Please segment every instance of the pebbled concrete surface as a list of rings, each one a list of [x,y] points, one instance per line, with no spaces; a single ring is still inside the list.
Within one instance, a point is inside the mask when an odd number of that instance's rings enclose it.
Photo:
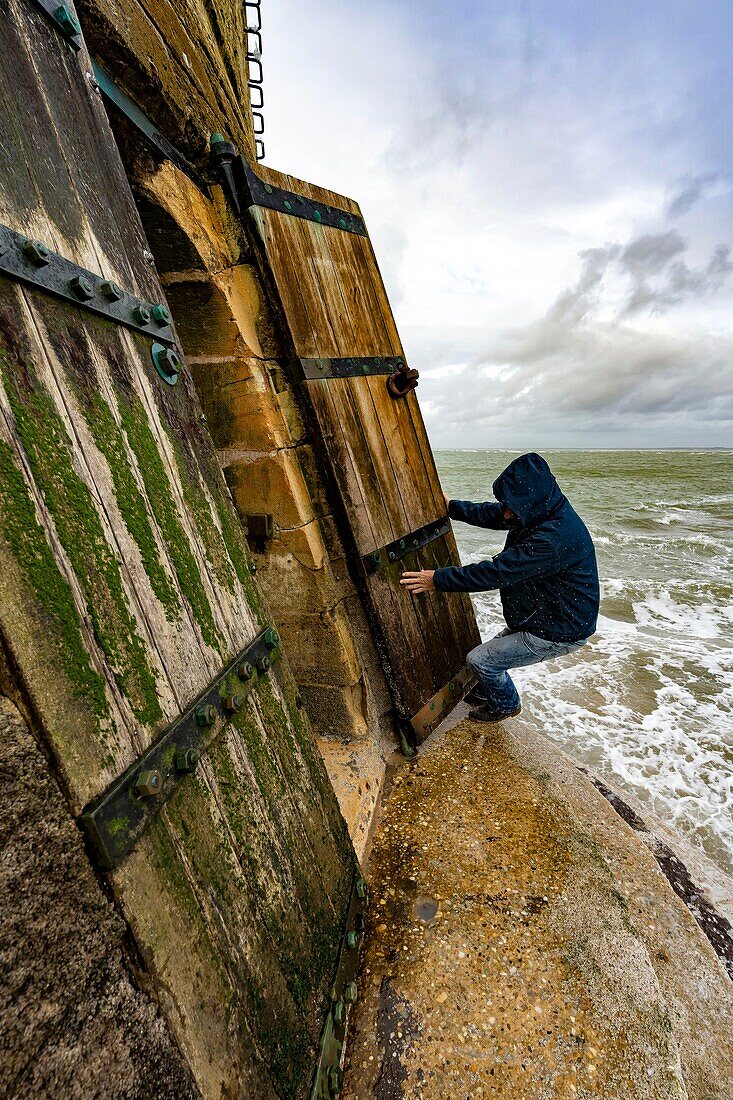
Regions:
[[[733,983],[694,918],[663,877],[653,852],[570,760],[521,720],[487,727],[465,721],[430,738],[417,759],[393,770],[367,872],[372,893],[359,1000],[352,1025],[343,1095],[349,1100],[479,1100],[582,1100],[592,1097],[625,1100],[733,1100]]]

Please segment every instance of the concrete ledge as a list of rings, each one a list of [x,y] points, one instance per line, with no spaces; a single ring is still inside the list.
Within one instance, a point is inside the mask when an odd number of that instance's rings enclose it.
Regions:
[[[648,846],[563,753],[521,721],[488,727],[464,721],[429,740],[416,760],[393,772],[368,870],[372,893],[362,985],[346,1076],[346,1098],[443,1100],[446,1096],[516,1100],[605,1097],[620,1100],[729,1100],[733,1095],[733,988],[724,966],[686,906],[673,892]]]

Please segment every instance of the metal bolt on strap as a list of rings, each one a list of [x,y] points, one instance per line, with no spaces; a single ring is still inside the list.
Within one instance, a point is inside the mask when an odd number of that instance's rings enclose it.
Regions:
[[[269,666],[279,655],[279,650],[271,644],[276,633],[268,626],[236,657],[184,712],[175,719],[153,744],[97,797],[89,805],[79,819],[98,862],[106,870],[116,868],[134,846],[179,783],[188,781],[188,775],[195,771],[200,758],[230,721],[235,721],[236,709],[225,705],[235,699],[241,708],[244,704],[244,696],[258,680],[253,667],[265,656]],[[253,673],[245,685],[239,672],[247,664]]]

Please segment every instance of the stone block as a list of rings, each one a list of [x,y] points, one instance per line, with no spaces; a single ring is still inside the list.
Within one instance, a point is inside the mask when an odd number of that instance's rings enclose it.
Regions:
[[[278,527],[295,528],[310,522],[315,518],[313,504],[297,457],[290,448],[269,454],[241,454],[235,451],[226,463],[224,472],[236,506],[241,516],[254,513],[272,513]]]

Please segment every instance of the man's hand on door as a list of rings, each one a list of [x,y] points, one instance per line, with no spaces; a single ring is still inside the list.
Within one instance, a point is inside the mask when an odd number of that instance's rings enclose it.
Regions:
[[[400,584],[413,594],[421,594],[436,591],[433,580],[434,570],[421,570],[419,571],[408,571],[404,572],[400,580]]]

